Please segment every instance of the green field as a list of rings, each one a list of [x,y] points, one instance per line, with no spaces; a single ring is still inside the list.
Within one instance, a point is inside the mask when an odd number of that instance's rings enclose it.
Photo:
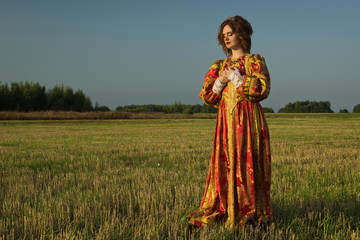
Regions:
[[[215,119],[70,120],[58,121],[0,121],[0,239],[360,239],[360,114],[268,114],[268,121],[271,137],[272,163],[272,201],[274,213],[273,223],[265,228],[245,226],[238,236],[220,226],[209,229],[200,229],[190,234],[187,229],[186,215],[199,207],[204,189],[212,147]]]

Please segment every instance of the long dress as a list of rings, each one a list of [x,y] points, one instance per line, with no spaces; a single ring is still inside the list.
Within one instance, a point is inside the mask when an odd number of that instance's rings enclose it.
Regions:
[[[211,66],[205,77],[204,84],[199,96],[208,105],[218,108],[213,149],[204,193],[199,210],[188,214],[188,224],[197,226],[212,225],[218,222],[224,223],[226,228],[233,229],[243,226],[248,221],[252,221],[256,224],[268,223],[272,216],[272,210],[270,200],[271,162],[269,132],[263,110],[259,102],[268,97],[270,90],[270,78],[264,58],[258,54],[247,54],[235,61],[229,58],[215,61]],[[211,91],[215,81],[226,67],[235,67],[239,68],[245,84],[237,87],[230,81],[219,95]]]

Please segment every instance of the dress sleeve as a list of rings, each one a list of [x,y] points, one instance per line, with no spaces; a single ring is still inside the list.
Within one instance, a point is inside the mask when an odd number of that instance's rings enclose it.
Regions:
[[[237,90],[240,94],[244,96],[244,98],[252,102],[258,102],[267,98],[269,94],[270,90],[270,76],[266,65],[265,60],[261,55],[257,54],[250,56],[245,66],[247,75],[242,75],[244,84],[237,88]]]
[[[217,107],[219,102],[220,102],[222,94],[221,93],[215,93],[213,90],[213,86],[216,80],[219,76],[218,74],[220,67],[221,60],[216,60],[211,66],[208,72],[206,73],[205,78],[202,89],[199,95],[199,96],[204,102],[206,104],[213,107]]]

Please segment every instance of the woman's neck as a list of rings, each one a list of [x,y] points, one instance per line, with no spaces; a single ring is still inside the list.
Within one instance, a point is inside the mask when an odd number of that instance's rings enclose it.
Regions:
[[[231,59],[232,58],[239,58],[245,55],[245,52],[241,49],[232,49]]]

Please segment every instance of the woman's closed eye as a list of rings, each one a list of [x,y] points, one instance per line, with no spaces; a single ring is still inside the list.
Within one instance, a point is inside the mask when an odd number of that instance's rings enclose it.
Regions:
[[[233,33],[231,32],[228,33],[226,34],[227,35],[223,34],[223,38],[229,37],[233,35]]]

